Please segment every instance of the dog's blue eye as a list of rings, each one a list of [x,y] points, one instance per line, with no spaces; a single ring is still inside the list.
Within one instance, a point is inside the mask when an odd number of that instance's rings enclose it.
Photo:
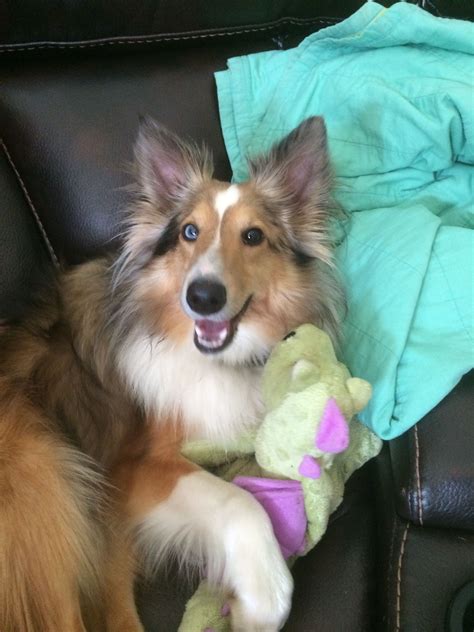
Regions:
[[[188,241],[195,241],[198,237],[199,233],[199,229],[193,224],[187,224],[183,227],[182,232],[183,238]]]
[[[261,229],[257,228],[252,228],[247,230],[242,233],[242,239],[245,245],[254,246],[261,244],[263,240],[264,235]]]

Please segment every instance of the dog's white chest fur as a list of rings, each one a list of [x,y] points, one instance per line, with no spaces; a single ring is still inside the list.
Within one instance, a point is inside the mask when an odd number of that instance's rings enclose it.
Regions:
[[[150,413],[156,415],[157,420],[182,419],[190,437],[208,439],[225,442],[237,436],[262,418],[263,408],[261,393],[261,368],[241,366],[235,367],[222,364],[214,358],[205,356],[199,352],[191,341],[180,346],[143,335],[128,341],[123,347],[119,359],[119,365],[129,384]]]

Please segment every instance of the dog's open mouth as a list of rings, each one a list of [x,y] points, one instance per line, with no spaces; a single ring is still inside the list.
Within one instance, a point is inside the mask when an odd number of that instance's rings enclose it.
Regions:
[[[223,320],[201,319],[195,321],[194,340],[196,346],[202,353],[215,353],[221,351],[227,347],[232,341],[238,328],[239,323],[247,309],[250,303],[252,297],[249,297],[240,311],[235,317],[229,320]]]

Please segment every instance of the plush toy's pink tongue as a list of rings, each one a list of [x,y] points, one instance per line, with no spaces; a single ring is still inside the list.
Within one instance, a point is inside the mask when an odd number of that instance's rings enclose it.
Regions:
[[[207,319],[203,319],[201,320],[195,321],[195,333],[200,346],[210,350],[217,350],[224,346],[232,332],[231,321],[215,321]]]

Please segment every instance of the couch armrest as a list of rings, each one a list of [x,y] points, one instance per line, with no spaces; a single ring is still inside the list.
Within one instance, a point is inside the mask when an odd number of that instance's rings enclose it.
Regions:
[[[456,388],[422,420],[411,430],[389,444],[396,505],[400,516],[418,525],[474,530],[474,370],[465,375]]]

